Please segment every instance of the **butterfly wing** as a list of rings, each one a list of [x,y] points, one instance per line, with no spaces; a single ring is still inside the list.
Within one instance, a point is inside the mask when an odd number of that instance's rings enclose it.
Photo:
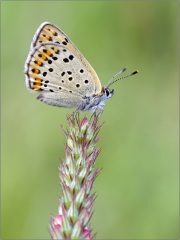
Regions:
[[[33,48],[28,57],[25,68],[26,84],[28,88],[35,91],[42,92],[38,97],[39,100],[43,101],[48,104],[56,106],[65,107],[78,107],[80,103],[85,96],[92,96],[92,92],[94,91],[93,77],[86,70],[84,66],[80,60],[70,50],[63,46],[56,43],[43,43]]]
[[[36,46],[43,43],[54,43],[59,44],[67,48],[82,64],[91,77],[92,77],[94,86],[93,93],[97,93],[97,94],[101,92],[102,88],[100,81],[96,73],[92,67],[89,63],[75,46],[66,35],[66,34],[62,32],[59,28],[52,24],[47,22],[46,22],[42,24],[41,25],[38,29],[33,39],[33,41],[31,45],[31,49],[32,49]]]
[[[49,105],[55,106],[68,108],[72,108],[76,107],[77,108],[83,104],[83,102],[82,97],[81,97],[77,95],[73,95],[72,97],[72,94],[68,92],[62,91],[61,93],[53,92],[45,92],[41,94],[36,98],[41,101]]]

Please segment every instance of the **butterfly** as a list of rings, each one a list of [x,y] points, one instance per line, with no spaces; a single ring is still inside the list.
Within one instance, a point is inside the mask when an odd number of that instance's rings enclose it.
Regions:
[[[26,84],[27,88],[35,92],[39,93],[37,99],[49,105],[68,108],[76,108],[76,111],[94,111],[98,110],[102,112],[106,101],[113,96],[115,90],[110,90],[109,86],[115,82],[126,77],[138,73],[138,70],[126,76],[113,81],[116,76],[126,70],[125,67],[112,78],[106,87],[102,87],[101,83],[95,71],[85,58],[67,36],[56,26],[48,22],[44,22],[40,26],[35,34],[31,45],[29,54],[25,63],[25,68]]]

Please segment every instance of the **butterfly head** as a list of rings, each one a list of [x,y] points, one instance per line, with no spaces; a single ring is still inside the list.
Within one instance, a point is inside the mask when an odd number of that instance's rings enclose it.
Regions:
[[[112,97],[114,93],[114,89],[111,90],[107,87],[102,87],[101,96],[103,96],[104,99],[107,100]]]
[[[130,76],[131,76],[138,73],[139,71],[137,70],[123,77],[119,78],[115,80],[114,79],[115,77],[126,70],[128,68],[123,68],[123,69],[112,77],[108,83],[107,86],[103,87],[102,88],[101,92],[100,93],[95,96],[97,96],[103,100],[104,101],[108,100],[110,98],[114,95],[114,89],[110,90],[109,87],[111,85],[118,81]]]

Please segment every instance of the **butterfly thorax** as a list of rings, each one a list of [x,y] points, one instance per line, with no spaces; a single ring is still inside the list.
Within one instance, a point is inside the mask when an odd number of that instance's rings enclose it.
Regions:
[[[97,110],[103,111],[105,105],[105,101],[106,101],[113,96],[114,92],[114,90],[109,91],[111,90],[108,88],[102,87],[102,91],[100,93],[96,94],[95,94],[91,96],[86,97],[86,96],[82,98],[82,100],[78,108],[78,110],[83,111],[93,111],[93,112]]]

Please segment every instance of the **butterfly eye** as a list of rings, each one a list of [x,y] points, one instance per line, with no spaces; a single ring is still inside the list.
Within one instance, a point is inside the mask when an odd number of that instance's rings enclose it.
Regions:
[[[110,93],[110,90],[106,88],[105,87],[105,92],[108,97]]]

